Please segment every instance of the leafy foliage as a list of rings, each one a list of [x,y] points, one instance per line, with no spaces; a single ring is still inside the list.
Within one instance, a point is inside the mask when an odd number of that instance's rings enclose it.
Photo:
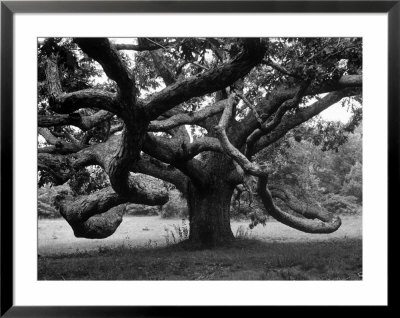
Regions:
[[[278,184],[289,189],[304,202],[314,203],[318,202],[332,212],[337,213],[354,213],[361,210],[362,194],[362,127],[355,128],[354,133],[346,134],[346,141],[329,150],[321,143],[316,143],[314,138],[300,138],[296,137],[299,132],[329,127],[328,123],[322,123],[315,128],[304,125],[277,143],[266,149],[258,155],[257,160],[271,171],[270,179],[272,184]],[[331,125],[332,136],[336,136],[334,129],[335,125]],[[319,135],[315,133],[309,135],[314,137]]]
[[[89,166],[79,171],[72,177],[68,183],[71,189],[75,195],[89,194],[106,187],[110,185],[108,177],[101,167],[97,166]]]

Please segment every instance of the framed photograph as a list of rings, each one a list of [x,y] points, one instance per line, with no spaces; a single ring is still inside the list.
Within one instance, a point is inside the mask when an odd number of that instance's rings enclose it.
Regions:
[[[209,306],[389,306],[389,211],[399,210],[395,198],[399,177],[400,1],[1,1],[1,315],[7,317],[189,316],[193,310],[209,310]]]

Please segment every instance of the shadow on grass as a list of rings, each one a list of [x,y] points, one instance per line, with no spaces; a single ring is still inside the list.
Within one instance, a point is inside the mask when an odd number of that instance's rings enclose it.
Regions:
[[[240,239],[226,246],[208,250],[188,250],[183,243],[164,247],[154,247],[140,248],[134,247],[100,248],[96,251],[84,252],[65,255],[43,256],[38,259],[38,280],[45,280],[360,280],[362,269],[362,239],[352,239],[312,242],[273,242],[269,243],[252,239]]]

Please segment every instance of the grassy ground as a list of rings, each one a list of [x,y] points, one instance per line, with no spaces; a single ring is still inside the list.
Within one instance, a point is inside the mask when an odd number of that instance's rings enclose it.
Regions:
[[[85,240],[86,246],[81,245],[75,252],[65,247],[59,232],[45,235],[59,235],[53,240],[59,249],[49,249],[49,241],[42,241],[44,224],[39,232],[38,280],[45,280],[357,280],[362,279],[362,259],[361,218],[348,218],[343,220],[342,228],[330,236],[305,234],[288,228],[277,222],[272,222],[251,232],[247,231],[241,222],[232,223],[233,230],[240,238],[229,246],[212,250],[189,251],[182,245],[165,245],[165,233],[158,228],[159,224],[165,224],[165,220],[154,218],[152,224],[149,218],[131,218],[138,223],[146,221],[147,226],[145,231],[138,233],[154,239],[145,241],[142,236],[143,244],[135,245],[114,240],[102,245],[92,240]],[[167,225],[179,224],[180,220],[168,220]]]
[[[236,241],[232,246],[211,250],[186,251],[182,246],[171,246],[154,248],[101,248],[97,251],[84,252],[72,255],[63,255],[40,257],[38,276],[39,280],[354,280],[361,279],[362,264],[361,245],[361,240],[339,240],[316,242],[286,243],[268,243],[250,239]]]
[[[43,256],[51,256],[59,254],[72,254],[90,251],[96,251],[103,248],[117,248],[123,246],[140,248],[157,245],[159,247],[165,246],[167,242],[166,235],[168,235],[170,242],[173,242],[171,231],[176,234],[175,227],[182,227],[182,220],[176,219],[163,219],[157,216],[139,216],[137,217],[124,217],[123,221],[115,233],[111,236],[105,239],[92,239],[76,238],[71,228],[64,219],[39,220],[38,225],[38,253]],[[310,234],[301,232],[275,221],[267,222],[266,226],[259,225],[251,230],[248,227],[249,221],[232,221],[231,226],[234,234],[243,238],[254,238],[268,243],[273,242],[281,243],[288,242],[306,242],[327,241],[339,239],[361,239],[362,235],[362,221],[361,217],[348,216],[350,217],[342,217],[342,225],[336,232],[329,234]]]

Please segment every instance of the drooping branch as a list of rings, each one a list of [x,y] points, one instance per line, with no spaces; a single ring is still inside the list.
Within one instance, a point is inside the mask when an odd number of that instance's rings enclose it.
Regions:
[[[108,187],[88,195],[73,198],[60,193],[56,198],[56,203],[59,207],[60,213],[69,224],[73,230],[76,237],[81,237],[94,239],[107,237],[114,233],[122,221],[122,217],[125,211],[125,205],[120,205],[128,201],[118,196],[110,187]]]
[[[122,222],[122,218],[126,210],[126,204],[122,204],[117,206],[116,206],[103,213],[92,216],[88,220],[80,222],[74,223],[69,223],[74,232],[75,237],[81,237],[91,239],[101,239],[106,238],[112,235],[117,229]]]
[[[315,210],[311,211],[307,209],[305,211],[302,209],[296,208],[297,212],[303,212],[304,218],[298,217],[283,211],[274,204],[271,193],[267,187],[267,177],[259,177],[257,191],[267,212],[277,220],[282,223],[298,230],[308,233],[331,233],[337,230],[341,225],[341,220],[338,216]],[[293,207],[293,200],[291,204]],[[306,218],[308,218],[314,219],[312,220]]]
[[[277,198],[284,202],[290,209],[299,214],[300,214],[309,219],[315,219],[317,218],[325,222],[329,221],[331,217],[331,213],[330,213],[325,209],[323,207],[312,204],[307,204],[299,200],[288,190],[282,187],[274,186],[270,186],[272,198]]]
[[[148,118],[152,119],[156,118],[166,111],[186,100],[222,89],[228,86],[245,75],[256,65],[261,61],[264,55],[264,48],[260,41],[256,39],[245,39],[243,49],[240,55],[233,60],[227,63],[208,71],[206,71],[200,75],[187,78],[178,81],[159,92],[154,94],[148,99],[143,102],[143,106],[147,114]]]
[[[125,209],[121,204],[129,202],[133,203],[151,205],[164,205],[168,200],[168,193],[160,181],[146,175],[136,174],[131,176],[130,181],[132,185],[137,191],[136,195],[131,197],[123,197],[119,195],[110,187],[104,188],[89,195],[85,195],[77,198],[63,198],[59,199],[60,213],[65,218],[72,228],[76,237],[95,238],[104,238],[113,234],[121,222]]]
[[[87,220],[94,215],[103,213],[107,211],[111,208],[117,205],[124,203],[128,201],[128,199],[119,196],[113,191],[111,187],[107,187],[88,195],[84,195],[74,199],[73,201],[69,201],[68,204],[62,204],[60,211],[63,217],[70,223],[74,223],[83,222]]]

